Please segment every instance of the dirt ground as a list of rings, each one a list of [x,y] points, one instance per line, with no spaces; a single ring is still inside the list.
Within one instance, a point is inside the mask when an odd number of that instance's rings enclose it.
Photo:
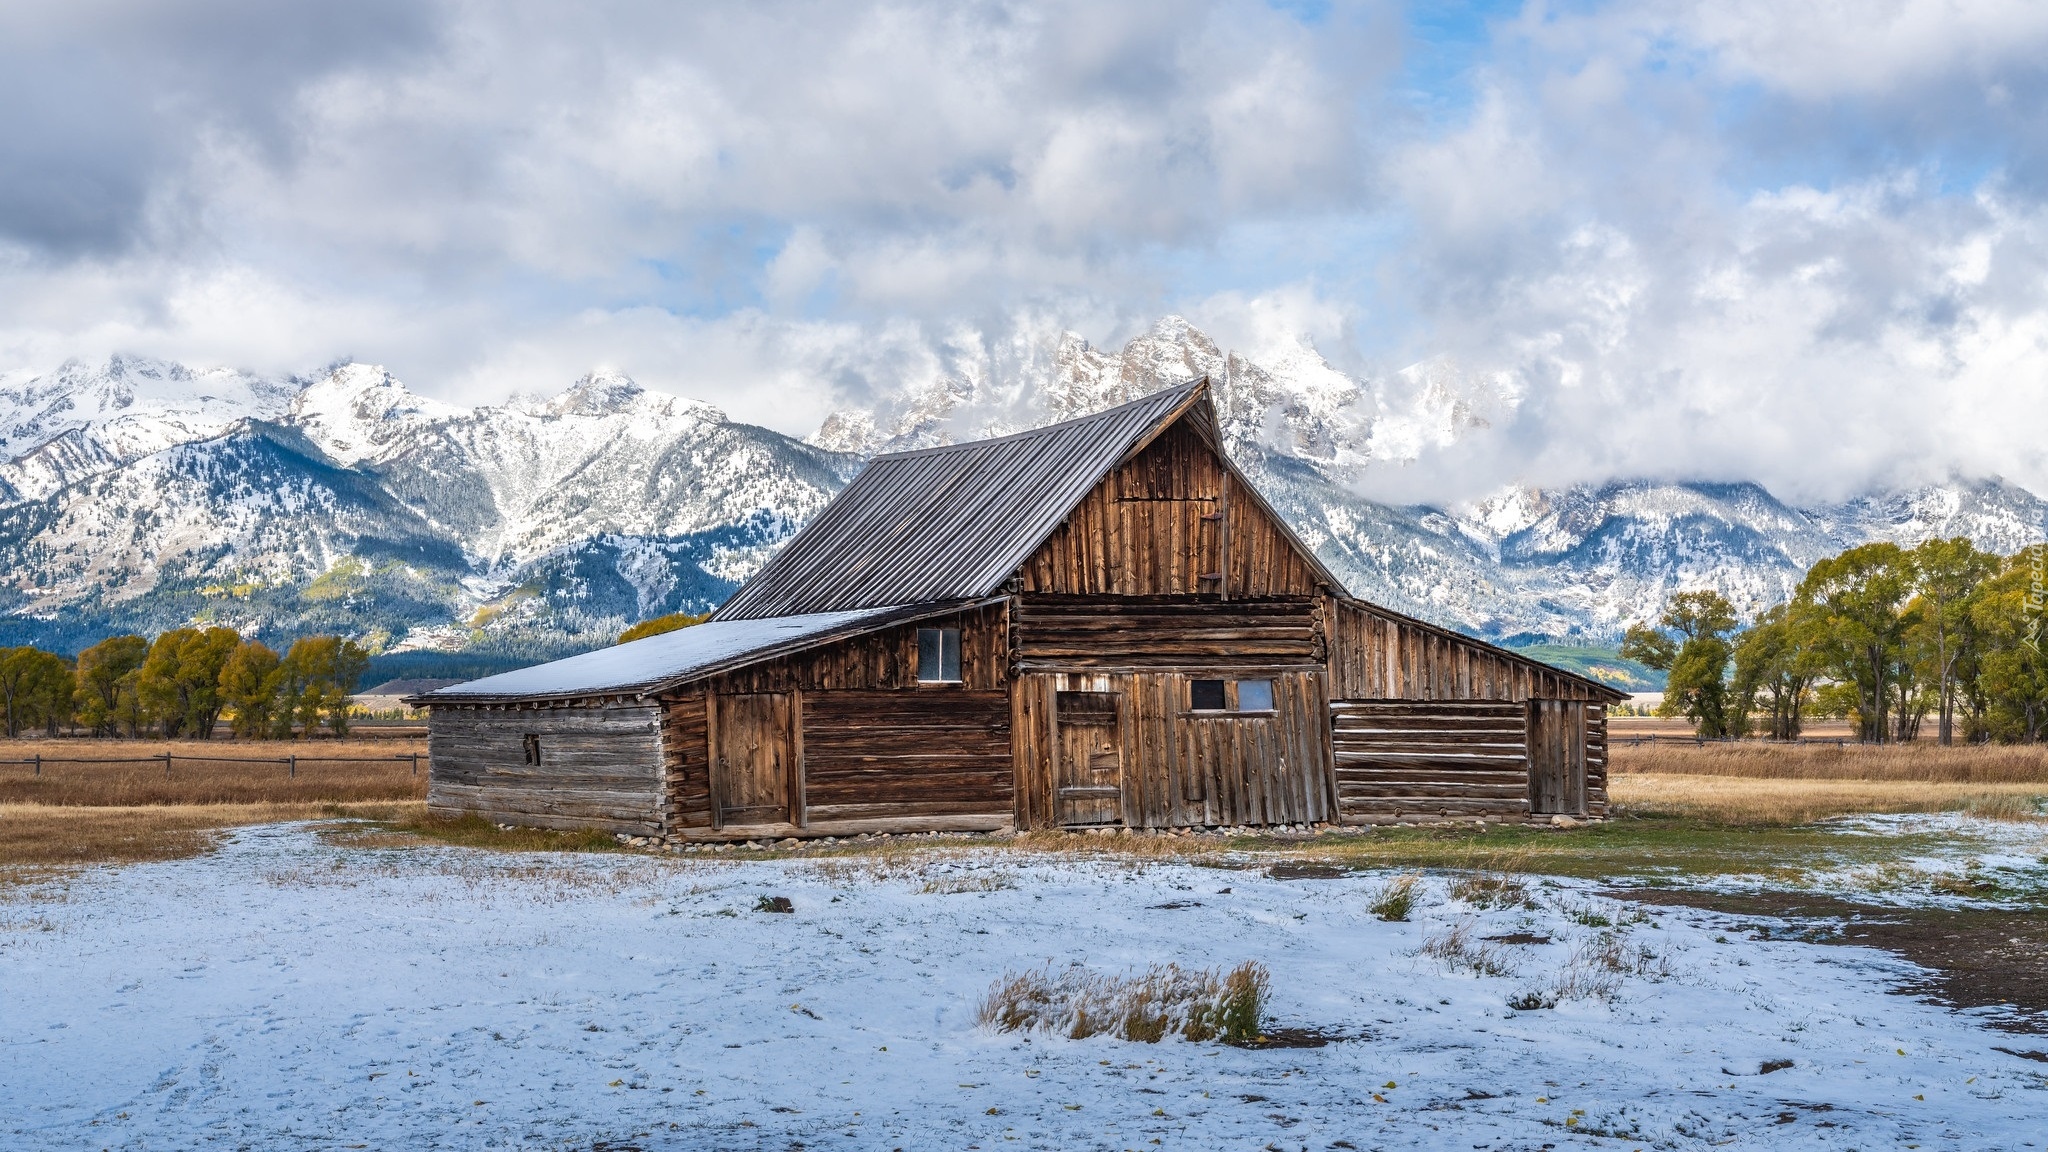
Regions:
[[[1679,890],[1630,888],[1609,890],[1607,895],[1653,905],[1698,908],[1728,914],[1788,921],[1790,925],[1759,923],[1744,926],[1755,937],[1779,936],[1820,943],[1883,948],[1929,970],[1927,977],[1902,985],[1897,991],[1963,1009],[2006,1009],[2010,1012],[1987,1020],[1988,1026],[2018,1033],[2048,1034],[2048,909],[1906,908],[1859,903],[1829,896],[1782,893],[1729,894]],[[2015,1045],[2033,1050],[2042,1044]]]

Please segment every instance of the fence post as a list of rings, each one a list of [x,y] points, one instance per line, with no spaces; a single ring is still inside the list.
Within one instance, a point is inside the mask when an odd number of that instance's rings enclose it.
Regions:
[[[39,752],[34,754],[34,776],[40,777],[40,773],[42,758]]]
[[[411,763],[412,775],[417,776],[418,772],[418,766],[419,754],[416,752],[410,754],[411,758]]]
[[[295,779],[296,771],[296,755],[293,753],[288,755],[288,775]]]
[[[163,756],[165,768],[165,776],[168,780],[171,774],[172,753],[166,752]]]

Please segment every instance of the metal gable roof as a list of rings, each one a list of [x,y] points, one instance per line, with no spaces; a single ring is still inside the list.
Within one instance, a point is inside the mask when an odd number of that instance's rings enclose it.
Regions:
[[[717,611],[714,620],[739,620],[856,609],[880,605],[978,598],[993,594],[1111,469],[1199,398],[1208,384],[1204,378],[1096,414],[1000,438],[877,457],[752,579]]]

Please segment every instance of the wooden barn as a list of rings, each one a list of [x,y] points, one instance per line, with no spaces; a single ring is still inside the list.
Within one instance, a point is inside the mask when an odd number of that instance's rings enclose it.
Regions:
[[[1195,381],[1095,415],[1011,436],[878,457],[712,617],[694,627],[413,697],[431,709],[431,810],[444,815],[475,813],[498,822],[700,840],[944,830],[1281,825],[1602,816],[1606,806],[1605,706],[1623,695],[1599,683],[1353,598],[1263,500],[1223,451],[1206,381]]]

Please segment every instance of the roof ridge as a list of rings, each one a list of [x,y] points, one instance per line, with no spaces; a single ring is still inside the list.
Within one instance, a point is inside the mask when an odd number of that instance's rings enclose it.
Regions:
[[[895,460],[982,447],[1040,436],[1087,422],[1107,419],[1136,406],[1155,402],[1169,394],[1178,393],[1183,398],[1208,382],[1208,376],[1199,376],[1093,413],[994,437],[988,437],[901,451],[876,454],[871,460]]]

